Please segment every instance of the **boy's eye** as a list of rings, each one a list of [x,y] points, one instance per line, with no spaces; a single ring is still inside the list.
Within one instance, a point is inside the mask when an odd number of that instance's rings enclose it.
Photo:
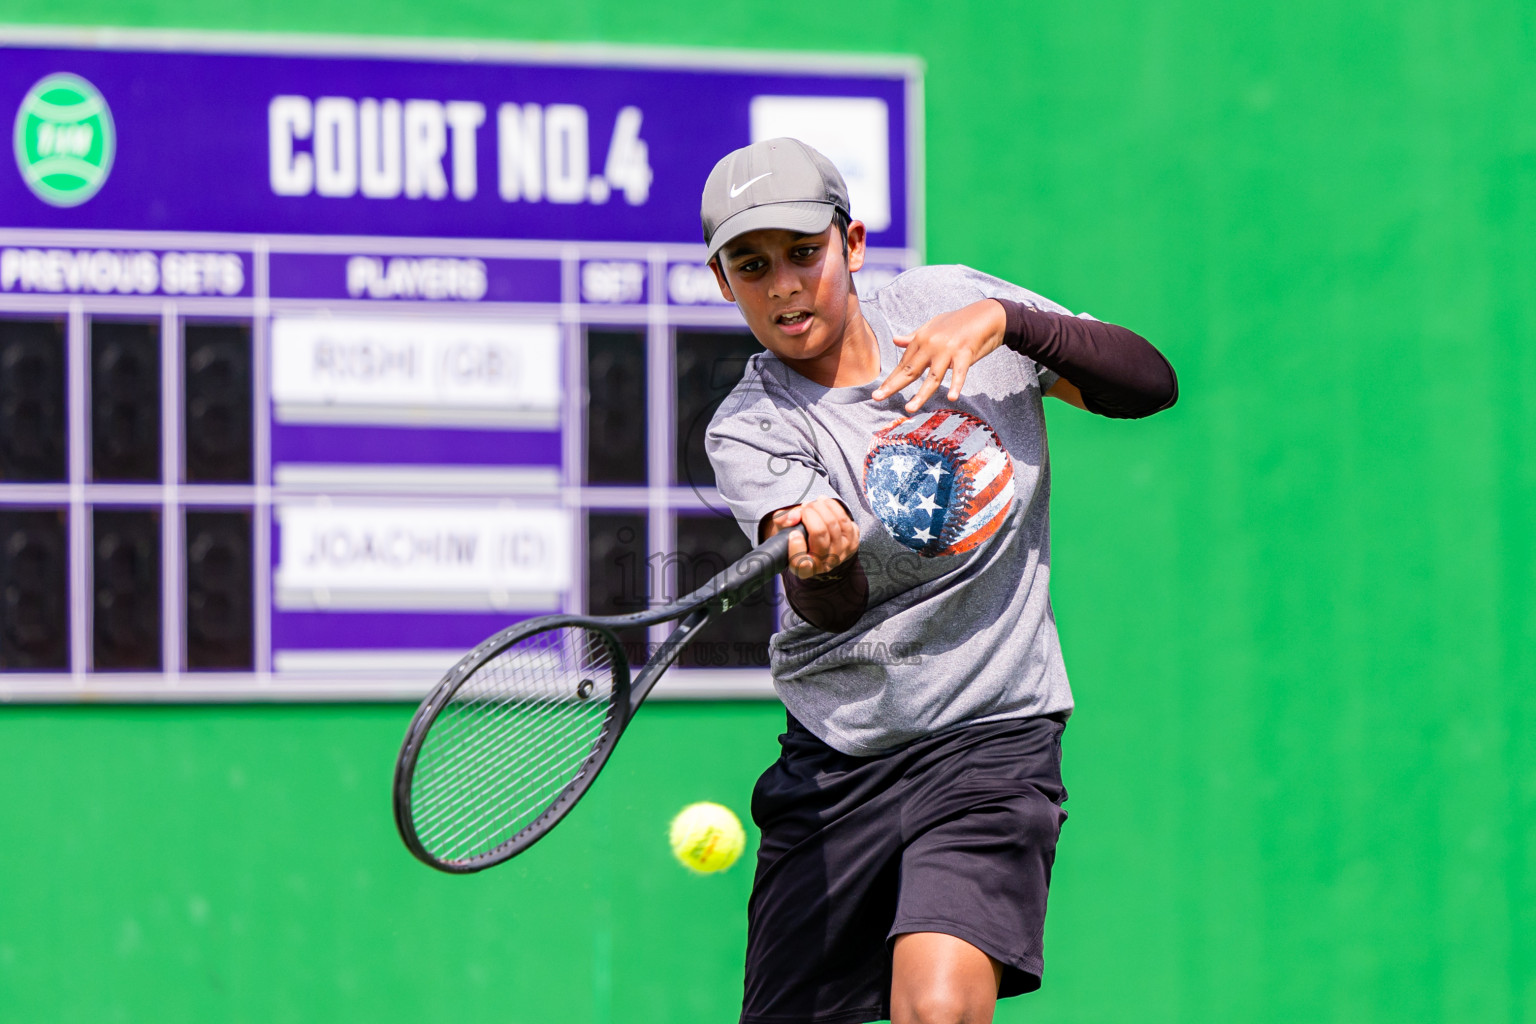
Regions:
[[[795,248],[794,253],[795,257],[799,259],[805,259],[812,258],[818,250],[818,246],[812,245],[808,245]]]
[[[738,271],[742,273],[751,273],[761,269],[764,264],[761,259],[754,258],[737,265]]]

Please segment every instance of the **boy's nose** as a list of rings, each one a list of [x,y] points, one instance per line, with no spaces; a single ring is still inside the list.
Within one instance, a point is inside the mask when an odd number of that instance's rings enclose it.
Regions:
[[[770,285],[773,297],[782,297],[794,294],[799,290],[799,276],[794,272],[794,268],[783,262],[775,263],[771,276]]]

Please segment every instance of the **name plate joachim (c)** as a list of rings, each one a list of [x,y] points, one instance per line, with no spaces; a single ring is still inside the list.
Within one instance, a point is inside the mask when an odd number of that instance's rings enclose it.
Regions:
[[[281,609],[552,610],[559,606],[559,596],[571,585],[571,518],[562,508],[535,505],[463,507],[432,506],[334,505],[323,503],[279,505],[280,542],[276,581],[276,604]]]

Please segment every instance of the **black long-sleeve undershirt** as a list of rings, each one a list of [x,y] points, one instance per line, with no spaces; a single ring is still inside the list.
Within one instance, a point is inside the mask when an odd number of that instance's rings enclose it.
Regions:
[[[1112,418],[1142,418],[1172,406],[1178,398],[1177,377],[1171,365],[1155,347],[1133,331],[1112,324],[1039,310],[1015,300],[995,299],[1004,307],[1007,325],[1003,344],[1062,376],[1078,389],[1089,411]]]
[[[825,574],[803,580],[786,570],[783,576],[787,598],[792,608],[807,622],[827,632],[840,633],[849,629],[862,617],[868,605],[868,580],[856,551],[851,559]]]

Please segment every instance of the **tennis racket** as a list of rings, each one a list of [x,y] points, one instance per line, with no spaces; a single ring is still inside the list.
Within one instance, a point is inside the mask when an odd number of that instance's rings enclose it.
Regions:
[[[548,615],[522,622],[487,639],[461,659],[422,703],[409,726],[395,768],[393,799],[397,827],[409,851],[429,866],[452,873],[470,873],[498,864],[529,848],[563,819],[594,781],[641,703],[684,647],[703,627],[786,567],[791,536],[805,530],[798,526],[776,534],[692,593],[665,606],[625,616]],[[631,682],[629,663],[614,631],[623,627],[654,625],[671,621],[680,622]]]

